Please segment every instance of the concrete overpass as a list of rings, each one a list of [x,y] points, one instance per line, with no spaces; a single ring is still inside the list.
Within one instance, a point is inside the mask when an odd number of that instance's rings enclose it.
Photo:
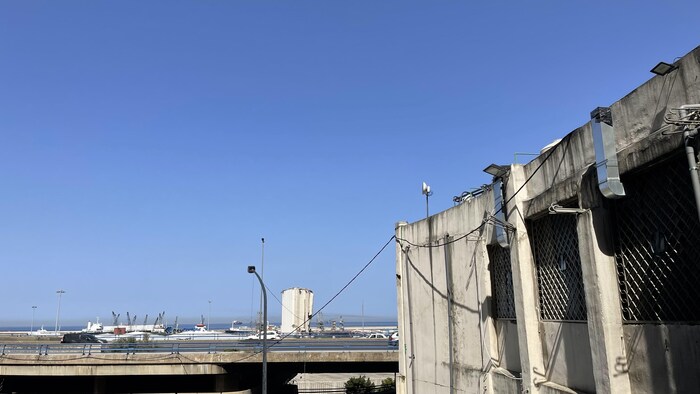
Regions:
[[[248,352],[224,352],[215,354],[199,353],[182,353],[178,354],[158,353],[117,354],[109,353],[37,355],[9,354],[0,356],[0,389],[4,392],[44,392],[67,393],[82,392],[105,393],[130,392],[210,392],[237,391],[256,388],[260,385],[261,373],[261,354]],[[346,372],[398,372],[398,352],[368,352],[348,351],[344,352],[273,352],[268,354],[268,384],[271,393],[283,393],[294,392],[283,385],[298,373]]]

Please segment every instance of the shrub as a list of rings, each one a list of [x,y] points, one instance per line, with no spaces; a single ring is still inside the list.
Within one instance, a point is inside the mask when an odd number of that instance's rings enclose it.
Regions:
[[[374,392],[375,386],[370,379],[364,376],[360,376],[358,377],[352,377],[347,381],[345,382],[344,387],[347,394],[366,394]]]
[[[111,342],[114,344],[132,344],[137,342],[136,338],[132,337],[122,337],[124,338],[119,338]]]
[[[382,380],[381,384],[378,388],[377,393],[388,394],[395,394],[396,392],[395,382],[394,379],[389,377],[383,380]]]

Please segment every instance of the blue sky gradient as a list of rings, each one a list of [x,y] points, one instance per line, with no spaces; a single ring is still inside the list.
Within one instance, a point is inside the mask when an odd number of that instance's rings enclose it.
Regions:
[[[212,305],[213,321],[247,318],[257,306],[258,285],[245,266],[261,263],[260,237],[265,237],[265,281],[274,293],[296,286],[313,289],[318,307],[333,296],[392,237],[396,220],[421,220],[425,211],[421,181],[432,185],[431,212],[452,207],[452,196],[491,181],[481,170],[490,163],[512,163],[514,152],[534,152],[586,122],[593,107],[610,105],[653,76],[648,71],[660,60],[671,61],[700,45],[697,20],[700,2],[462,1],[150,1],[146,2],[0,1],[0,260],[4,278],[0,291],[0,323],[29,322],[35,304],[37,324],[54,324],[58,289],[65,289],[61,307],[61,321],[109,320],[112,311],[153,316],[162,311],[192,323]],[[324,313],[327,318],[362,314],[378,316],[396,316],[393,244]],[[271,298],[270,315],[280,315],[281,307]]]

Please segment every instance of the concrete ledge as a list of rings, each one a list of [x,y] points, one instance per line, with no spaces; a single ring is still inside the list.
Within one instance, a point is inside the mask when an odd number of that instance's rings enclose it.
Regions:
[[[0,366],[0,376],[31,376],[35,377],[58,376],[120,376],[137,375],[142,376],[165,375],[223,375],[227,373],[223,367],[217,365],[205,364],[184,364],[119,365],[48,365],[44,364],[38,365],[4,365]]]
[[[564,386],[562,386],[552,382],[545,382],[540,384],[539,391],[540,394],[580,394],[581,392],[576,391]]]
[[[141,354],[111,354],[94,353],[90,355],[71,354],[49,355],[8,355],[0,356],[0,376],[84,376],[145,375],[215,375],[227,373],[225,366],[232,364],[257,364],[262,362],[262,355],[258,353],[242,352],[227,352],[214,354],[198,353],[189,353],[173,354],[163,353]],[[398,352],[328,352],[290,353],[268,353],[268,363],[335,363],[358,362],[367,363],[398,362]]]

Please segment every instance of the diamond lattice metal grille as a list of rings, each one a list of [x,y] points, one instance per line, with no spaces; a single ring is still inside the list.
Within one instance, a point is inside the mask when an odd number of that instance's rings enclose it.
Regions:
[[[489,258],[490,266],[492,290],[494,313],[495,318],[512,320],[516,319],[514,300],[512,273],[510,254],[510,249],[504,248],[497,245],[488,245],[487,250]]]
[[[572,321],[586,320],[587,316],[576,225],[577,220],[575,215],[558,214],[544,216],[530,222],[530,239],[537,269],[537,274],[539,293],[540,317],[545,320]]]
[[[649,169],[623,178],[627,197],[615,201],[616,229],[616,261],[622,308],[624,320],[632,322],[700,322],[700,223],[696,209],[686,157],[680,154]]]

